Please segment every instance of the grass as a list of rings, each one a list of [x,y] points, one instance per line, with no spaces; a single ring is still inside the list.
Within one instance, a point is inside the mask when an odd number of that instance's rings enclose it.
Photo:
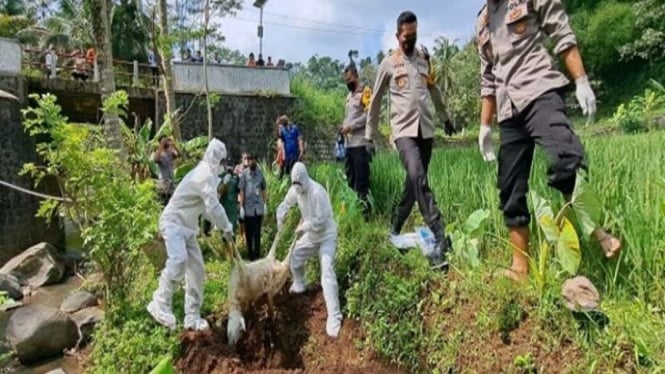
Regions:
[[[364,223],[355,195],[346,185],[340,164],[316,165],[309,171],[329,191],[340,232],[336,268],[345,317],[361,320],[367,336],[360,344],[371,348],[386,360],[411,372],[485,371],[532,372],[540,370],[551,372],[609,371],[654,372],[665,369],[665,317],[665,292],[662,282],[665,265],[665,133],[657,132],[650,134],[608,137],[583,137],[590,163],[591,186],[597,191],[606,208],[604,214],[605,226],[623,237],[624,249],[619,260],[605,261],[597,244],[582,237],[582,264],[579,273],[590,278],[602,294],[602,309],[611,322],[607,326],[583,323],[563,307],[559,295],[563,278],[553,260],[544,297],[540,297],[532,284],[517,286],[491,276],[496,270],[509,264],[510,253],[504,241],[506,234],[498,204],[496,185],[496,164],[484,163],[475,147],[435,151],[430,169],[430,182],[447,223],[458,225],[477,209],[487,209],[491,212],[480,236],[480,267],[473,267],[457,254],[453,257],[451,274],[447,277],[429,271],[426,260],[414,250],[403,257],[386,241],[390,212],[395,208],[405,175],[393,153],[379,154],[372,163],[371,192],[376,214],[372,221]],[[97,372],[143,372],[157,364],[165,354],[179,354],[175,336],[155,327],[142,310],[156,284],[157,270],[145,271],[135,309],[130,310],[124,326],[109,326],[109,330],[120,333],[98,333]],[[207,312],[224,312],[228,263],[211,258],[208,247],[218,244],[216,236],[202,242],[207,261],[208,278],[203,309]],[[531,188],[560,208],[563,199],[546,186],[545,163],[542,154],[538,154],[532,173]],[[269,209],[272,213],[288,188],[288,181],[278,182],[272,173],[266,173],[271,197]],[[274,219],[272,215],[265,221],[264,242],[269,243],[274,234]],[[126,363],[135,346],[141,346],[142,365]],[[415,208],[405,229],[423,224]],[[182,321],[182,293],[176,295],[174,310]],[[292,212],[286,223],[293,230],[299,217]],[[282,256],[291,240],[285,237],[279,250]],[[131,335],[131,344],[120,344],[123,334]],[[309,275],[314,281],[319,277],[314,264]]]

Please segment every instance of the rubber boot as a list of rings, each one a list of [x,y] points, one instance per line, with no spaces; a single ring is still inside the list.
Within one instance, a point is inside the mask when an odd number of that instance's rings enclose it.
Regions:
[[[516,227],[514,228],[509,228],[509,239],[513,252],[513,256],[511,268],[505,271],[504,275],[514,281],[518,282],[522,282],[527,279],[529,266],[528,260],[529,232],[529,227]]]

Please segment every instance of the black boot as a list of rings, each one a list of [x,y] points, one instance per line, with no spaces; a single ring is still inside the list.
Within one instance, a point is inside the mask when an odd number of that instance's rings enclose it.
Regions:
[[[446,235],[442,224],[439,225],[439,227],[435,227],[436,231],[434,232],[436,240],[436,243],[433,255],[428,257],[429,262],[432,269],[440,269],[445,272],[447,272],[449,268],[448,259],[448,254],[452,249],[452,242],[450,237]]]

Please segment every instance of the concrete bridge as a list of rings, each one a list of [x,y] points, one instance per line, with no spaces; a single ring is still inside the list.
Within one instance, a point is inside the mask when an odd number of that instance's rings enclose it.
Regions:
[[[26,50],[14,40],[0,38],[0,89],[19,98],[14,100],[0,94],[0,156],[4,157],[0,165],[0,179],[27,188],[32,188],[32,183],[27,177],[19,177],[18,173],[24,163],[36,160],[33,140],[23,131],[20,109],[26,106],[29,93],[51,93],[56,95],[65,115],[73,122],[99,123],[101,119],[101,104],[97,70],[94,65],[89,79],[83,82],[70,78],[74,67],[61,66],[59,71],[47,71],[44,66],[45,56],[40,52]],[[292,112],[296,100],[290,93],[290,73],[287,69],[220,65],[209,65],[208,70],[208,82],[210,91],[221,95],[221,100],[213,109],[214,124],[213,135],[225,140],[231,156],[238,158],[242,150],[250,150],[260,156],[273,158],[272,145],[275,133],[274,121],[278,115]],[[47,229],[43,221],[33,218],[39,203],[37,199],[0,186],[0,264],[34,243],[45,240],[57,245],[62,246],[62,231],[58,226]],[[141,122],[150,117],[155,123],[161,122],[165,110],[163,91],[153,84],[150,66],[133,62],[115,61],[114,66],[117,88],[126,90],[130,97],[129,111]],[[176,106],[189,111],[180,125],[185,139],[207,134],[207,115],[205,104],[203,70],[202,64],[173,62],[172,67],[175,82]],[[128,125],[134,125],[133,118],[128,118]],[[64,62],[67,56],[61,56],[59,63]],[[41,192],[49,192],[46,185]]]

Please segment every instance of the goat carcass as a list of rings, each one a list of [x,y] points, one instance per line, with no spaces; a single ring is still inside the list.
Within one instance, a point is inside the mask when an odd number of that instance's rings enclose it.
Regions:
[[[232,246],[233,253],[231,257],[233,262],[233,268],[231,272],[228,289],[229,301],[229,316],[227,328],[228,344],[235,345],[241,334],[246,328],[244,319],[242,315],[243,310],[266,294],[270,310],[272,310],[272,300],[284,286],[290,275],[289,264],[291,254],[295,246],[295,238],[285,259],[281,262],[275,259],[275,254],[281,233],[278,233],[268,254],[265,258],[251,262],[246,262],[241,258],[236,246]]]

